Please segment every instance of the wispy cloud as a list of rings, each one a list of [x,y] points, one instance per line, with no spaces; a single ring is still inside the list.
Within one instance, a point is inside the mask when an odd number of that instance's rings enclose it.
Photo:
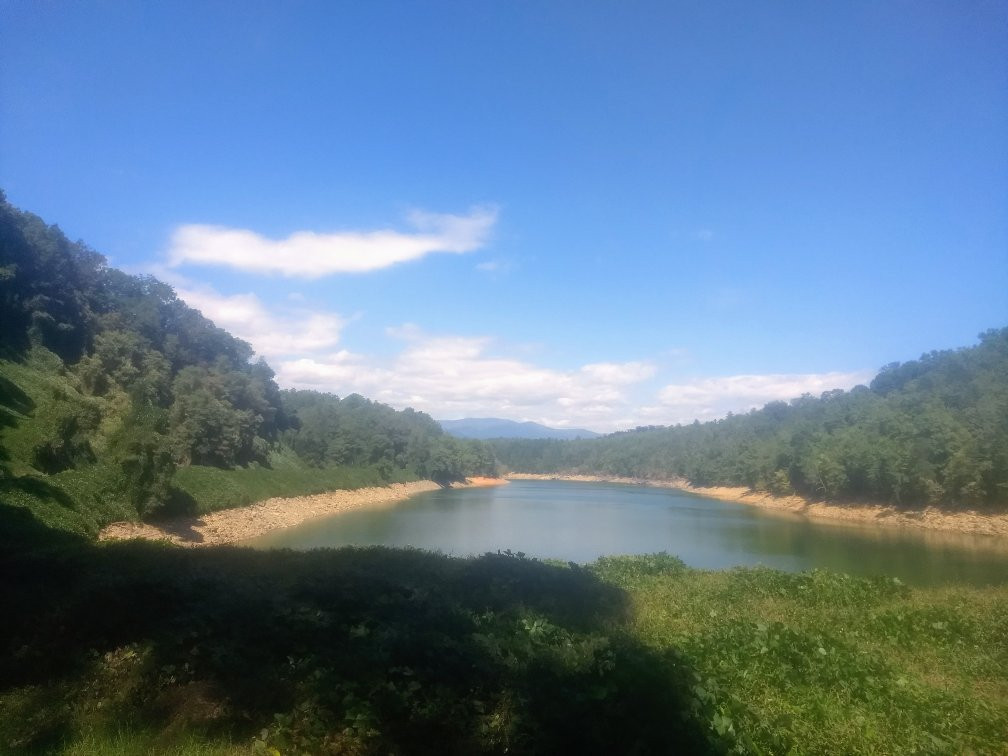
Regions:
[[[466,253],[484,246],[496,221],[497,211],[490,207],[476,207],[466,215],[438,214],[414,211],[406,218],[415,231],[409,233],[388,229],[369,231],[343,231],[332,233],[300,231],[282,239],[270,239],[250,230],[208,225],[182,225],[173,233],[167,257],[168,266],[201,265],[223,266],[260,274],[275,274],[312,279],[339,273],[359,273],[377,270],[435,253]]]
[[[503,275],[511,271],[514,267],[514,262],[507,260],[494,259],[478,263],[475,267],[478,271],[489,274]]]
[[[688,382],[665,385],[658,393],[658,403],[644,408],[641,412],[653,422],[668,424],[720,418],[731,412],[742,412],[761,407],[771,401],[785,401],[807,394],[818,395],[825,391],[835,389],[849,389],[856,385],[868,382],[873,374],[869,371],[833,372],[814,374],[752,374],[721,377],[699,378]]]
[[[715,236],[715,232],[708,228],[703,228],[695,230],[692,234],[692,237],[695,241],[704,242],[704,243],[712,241]]]

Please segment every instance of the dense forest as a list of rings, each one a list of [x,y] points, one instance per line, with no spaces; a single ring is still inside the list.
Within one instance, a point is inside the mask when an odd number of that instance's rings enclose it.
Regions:
[[[343,397],[313,392],[281,392],[267,363],[255,359],[250,345],[225,332],[179,299],[170,286],[148,276],[131,276],[108,266],[101,255],[33,215],[12,207],[0,193],[0,481],[5,499],[31,508],[51,524],[91,532],[110,520],[201,506],[178,484],[177,471],[186,470],[189,481],[198,478],[192,471],[208,468],[235,470],[284,468],[288,484],[294,468],[307,480],[323,469],[368,470],[349,479],[362,483],[423,477],[446,483],[494,470],[493,456],[483,443],[450,438],[428,415],[410,410],[400,412],[355,395]],[[270,495],[269,477],[258,476],[264,494]]]
[[[916,361],[886,365],[868,386],[826,392],[818,398],[807,395],[788,402],[773,402],[758,410],[702,424],[641,428],[591,440],[571,441],[498,439],[491,443],[500,462],[515,471],[538,473],[586,473],[658,479],[683,478],[697,486],[743,486],[776,494],[798,493],[808,497],[836,501],[863,500],[913,506],[929,504],[951,507],[1003,507],[1008,504],[1008,328],[984,332],[977,346],[926,354]]]

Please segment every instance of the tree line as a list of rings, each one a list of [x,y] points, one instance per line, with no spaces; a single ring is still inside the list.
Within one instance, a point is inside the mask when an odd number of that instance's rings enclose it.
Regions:
[[[901,505],[931,504],[946,507],[1003,507],[1008,504],[1008,328],[985,331],[973,347],[927,353],[918,360],[884,366],[868,386],[824,392],[819,398],[808,395],[716,421],[669,427],[645,427],[592,440],[570,441],[498,439],[490,442],[500,462],[515,471],[539,473],[573,472],[658,479],[682,478],[697,486],[743,486],[780,495],[791,493],[832,501],[868,501]]]

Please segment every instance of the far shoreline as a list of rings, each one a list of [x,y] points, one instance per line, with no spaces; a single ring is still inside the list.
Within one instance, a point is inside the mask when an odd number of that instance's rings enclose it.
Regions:
[[[753,506],[773,511],[789,513],[818,520],[875,525],[888,528],[901,527],[1003,538],[1008,537],[1008,513],[989,514],[970,510],[955,512],[944,511],[935,507],[899,508],[889,505],[853,503],[831,503],[810,500],[796,495],[780,497],[742,487],[696,487],[681,479],[652,479],[615,476],[572,474],[543,474],[514,472],[504,475],[507,480],[532,480],[622,484],[674,489],[701,496]]]
[[[389,506],[421,493],[450,488],[484,487],[508,484],[507,479],[476,476],[445,486],[429,480],[423,480],[357,489],[339,489],[318,494],[290,497],[275,497],[240,507],[219,510],[205,515],[181,517],[159,522],[114,522],[102,528],[97,540],[104,541],[138,539],[169,542],[176,545],[191,547],[238,544],[272,532],[289,528],[309,521],[359,509]]]

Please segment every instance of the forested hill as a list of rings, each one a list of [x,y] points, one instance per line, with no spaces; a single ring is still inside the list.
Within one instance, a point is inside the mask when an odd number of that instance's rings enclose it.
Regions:
[[[936,504],[946,507],[974,506],[998,508],[1008,507],[1008,328],[981,333],[978,346],[926,354],[918,360],[884,367],[869,385],[769,404],[762,409],[712,422],[683,426],[641,428],[588,441],[500,440],[491,442],[500,462],[515,471],[539,473],[570,472],[662,479],[681,477],[696,485],[746,486],[779,494],[796,492],[809,497],[837,501],[863,500],[904,505]]]
[[[343,398],[312,392],[280,392],[269,365],[253,360],[252,347],[216,326],[177,297],[171,287],[149,276],[131,276],[107,266],[104,258],[81,242],[71,242],[58,228],[13,207],[0,195],[0,504],[24,507],[48,524],[91,533],[107,521],[175,509],[201,509],[243,502],[258,494],[301,493],[325,483],[362,484],[425,477],[445,482],[493,471],[493,458],[485,444],[451,438],[428,415],[410,410],[400,412],[357,396]],[[200,500],[210,488],[217,489],[210,499]],[[214,469],[235,471],[223,478]]]

